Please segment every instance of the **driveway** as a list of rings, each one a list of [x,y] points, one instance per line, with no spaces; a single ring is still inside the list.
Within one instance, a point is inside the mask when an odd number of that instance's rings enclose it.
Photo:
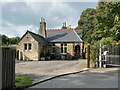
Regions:
[[[59,60],[54,61],[56,60],[52,61],[54,60],[48,61],[28,61],[24,62],[26,61],[21,61],[16,63],[16,67],[15,72],[19,74],[24,74],[34,79],[34,82],[36,82],[42,79],[47,78],[53,76],[55,76],[61,74],[73,72],[81,70],[84,68],[86,68],[86,66],[87,60],[83,60],[82,59],[78,60],[67,60],[69,61],[65,60],[61,60],[57,61]]]
[[[111,68],[112,69],[107,68],[101,69],[101,68],[99,69],[95,69],[88,71],[86,71],[81,73],[68,75],[56,78],[42,83],[40,83],[25,90],[29,90],[31,88],[118,88],[118,70],[116,67],[115,69]]]

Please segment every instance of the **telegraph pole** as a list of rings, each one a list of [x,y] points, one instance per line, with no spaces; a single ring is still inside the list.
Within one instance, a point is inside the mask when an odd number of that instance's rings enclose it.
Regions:
[[[88,48],[87,53],[87,68],[90,68],[90,44],[88,44],[87,50]]]

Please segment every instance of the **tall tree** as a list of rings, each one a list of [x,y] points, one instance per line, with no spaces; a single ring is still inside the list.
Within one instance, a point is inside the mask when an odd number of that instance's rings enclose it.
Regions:
[[[78,22],[78,27],[82,28],[84,31],[84,41],[88,42],[92,44],[93,44],[97,41],[102,40],[100,39],[110,37],[114,38],[114,40],[118,41],[120,40],[119,36],[120,37],[119,33],[118,35],[118,31],[120,28],[119,22],[120,20],[120,2],[99,2],[97,5],[96,9],[89,8],[82,12],[82,13]]]
[[[89,42],[91,42],[91,38],[93,38],[89,36],[92,34],[94,27],[94,23],[93,22],[96,11],[96,10],[92,8],[87,8],[89,9],[84,10],[82,13],[78,22],[78,27],[83,29],[84,33],[84,37],[83,35],[84,41],[91,43]]]

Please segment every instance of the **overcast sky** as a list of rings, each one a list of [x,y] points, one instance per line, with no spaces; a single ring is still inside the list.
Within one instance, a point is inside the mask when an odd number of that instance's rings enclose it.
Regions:
[[[7,3],[3,2],[5,3],[0,3],[0,9],[2,13],[1,15],[0,13],[0,30],[0,34],[4,34],[8,36],[9,37],[13,37],[17,36],[21,37],[27,30],[29,30],[36,33],[38,32],[39,26],[40,17],[44,17],[47,24],[47,28],[61,28],[63,22],[65,22],[68,24],[66,25],[71,25],[71,27],[76,27],[82,11],[88,8],[96,8],[97,2],[5,2]]]

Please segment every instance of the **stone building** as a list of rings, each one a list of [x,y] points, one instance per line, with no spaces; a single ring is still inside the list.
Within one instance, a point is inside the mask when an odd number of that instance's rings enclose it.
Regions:
[[[46,57],[46,59],[48,59],[47,57],[51,58],[52,59],[72,59],[76,57],[78,58],[82,58],[84,50],[84,47],[82,39],[82,30],[78,29],[74,29],[70,27],[66,27],[66,23],[63,23],[63,25],[61,29],[46,29],[46,24],[45,19],[41,18],[40,23],[40,28],[38,34],[36,34],[30,31],[27,31],[22,37],[18,43],[17,48],[17,55],[18,60],[40,60],[43,58],[41,57]]]

